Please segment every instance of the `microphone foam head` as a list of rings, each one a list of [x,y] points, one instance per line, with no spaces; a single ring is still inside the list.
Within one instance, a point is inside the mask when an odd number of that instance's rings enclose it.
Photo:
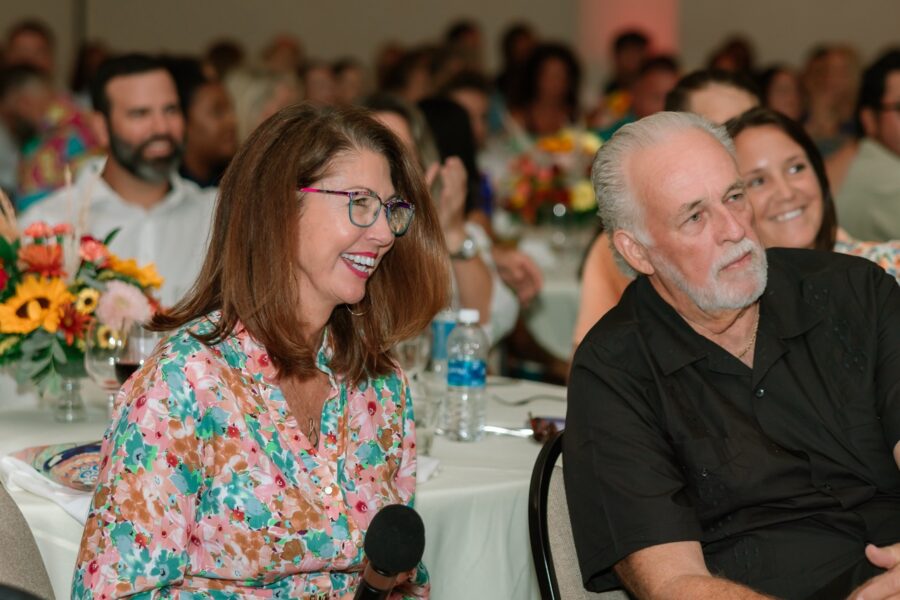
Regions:
[[[373,568],[384,574],[393,575],[408,571],[416,567],[420,561],[425,548],[425,531],[423,522],[416,511],[404,505],[395,504],[383,507],[373,518],[364,538],[364,550]]]

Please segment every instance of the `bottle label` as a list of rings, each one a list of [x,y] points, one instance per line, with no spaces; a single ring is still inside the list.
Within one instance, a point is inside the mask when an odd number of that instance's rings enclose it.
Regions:
[[[432,360],[447,360],[447,342],[450,335],[456,324],[454,320],[436,320],[432,321]]]
[[[484,387],[486,384],[486,363],[482,360],[451,360],[448,364],[448,385],[459,387]]]

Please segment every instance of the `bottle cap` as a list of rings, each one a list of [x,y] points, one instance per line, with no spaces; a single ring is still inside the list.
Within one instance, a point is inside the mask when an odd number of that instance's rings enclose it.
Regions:
[[[478,309],[463,308],[459,310],[458,320],[460,323],[467,324],[477,324],[480,319],[480,314]]]

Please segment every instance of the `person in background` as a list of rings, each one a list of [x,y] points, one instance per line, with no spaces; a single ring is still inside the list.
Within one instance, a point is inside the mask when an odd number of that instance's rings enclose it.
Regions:
[[[440,95],[445,96],[466,110],[473,137],[478,150],[483,149],[486,139],[487,112],[490,100],[490,89],[487,79],[478,73],[470,72],[462,72],[448,82],[442,89]],[[503,282],[515,292],[520,304],[525,307],[540,291],[543,285],[543,275],[533,259],[517,249],[503,247],[493,244],[491,250],[493,262]],[[466,219],[477,224],[492,237],[492,229],[490,221],[492,194],[488,177],[479,170],[469,177],[476,177],[480,183],[478,188],[484,201],[482,208],[472,207],[467,213]]]
[[[335,84],[335,102],[340,105],[352,105],[359,104],[368,92],[368,84],[366,71],[361,63],[352,57],[345,57],[334,62],[331,68]]]
[[[0,187],[10,198],[14,199],[18,188],[21,148],[35,136],[40,129],[48,109],[54,99],[52,83],[47,73],[30,65],[22,64],[0,69]]]
[[[611,125],[601,130],[599,134],[602,139],[609,139],[621,126],[663,110],[667,94],[675,87],[679,79],[679,67],[674,57],[662,55],[648,59],[642,66],[637,77],[629,88],[630,108],[627,114]]]
[[[499,98],[498,103],[502,105],[515,95],[516,91],[519,87],[525,64],[538,43],[538,37],[531,25],[524,22],[516,22],[505,28],[500,40],[500,51],[502,58],[502,63],[494,84]],[[498,129],[503,123],[498,123],[494,130]]]
[[[419,110],[388,94],[375,94],[366,99],[362,105],[372,111],[373,117],[391,130],[417,160],[431,192],[445,240],[447,253],[451,260],[451,275],[453,283],[453,295],[450,306],[455,309],[462,307],[479,309],[481,323],[489,333],[494,330],[492,309],[495,298],[495,289],[502,284],[491,269],[489,252],[484,251],[484,232],[465,220],[465,206],[467,190],[467,175],[462,160],[454,155],[442,161],[424,117]],[[503,322],[508,315],[497,315]]]
[[[185,124],[184,147],[179,173],[183,178],[193,182],[202,188],[217,187],[226,168],[237,150],[237,126],[235,113],[229,96],[222,83],[207,76],[200,62],[195,59],[168,59],[167,65],[175,80]]]
[[[730,72],[701,70],[686,75],[666,97],[665,109],[669,111],[690,112],[700,115],[717,124],[721,124],[759,105],[759,95],[750,79]],[[573,334],[573,348],[577,348],[586,334],[602,316],[618,303],[624,291],[635,275],[634,271],[612,251],[610,235],[605,231],[605,223],[600,223],[601,227],[586,256],[582,269],[582,281],[578,314]]]
[[[26,64],[42,71],[52,78],[55,74],[55,36],[50,28],[43,22],[33,19],[27,19],[15,24],[8,30],[3,50],[3,62],[7,66]]]
[[[839,44],[830,44],[815,48],[811,53],[806,65],[802,78],[808,101],[808,113],[806,117],[805,126],[826,159],[852,141],[859,134],[854,116],[860,77],[860,60],[857,51],[850,46]]]
[[[725,71],[738,74],[748,78],[753,77],[756,72],[755,61],[755,53],[752,43],[745,37],[738,35],[734,35],[725,40],[721,46],[713,52],[708,62],[708,69]]]
[[[839,227],[834,203],[823,160],[816,146],[800,124],[779,113],[763,108],[755,108],[729,121],[726,125],[735,145],[738,168],[746,187],[746,193],[754,210],[756,231],[764,247],[807,248],[860,256],[875,262],[896,279],[900,274],[900,242],[868,242],[854,239]]]
[[[784,65],[774,65],[764,70],[758,77],[758,85],[762,101],[762,105],[783,114],[794,121],[802,122],[806,113],[804,93],[799,76],[794,70]]]
[[[260,70],[236,69],[229,73],[224,84],[233,105],[237,122],[238,142],[242,143],[260,123],[283,108],[300,101],[302,97],[300,85],[295,75],[291,73],[281,75]]]
[[[175,82],[162,61],[145,55],[131,54],[110,59],[100,66],[92,91],[92,102],[97,111],[91,116],[94,129],[108,151],[107,160],[97,160],[85,165],[71,188],[65,188],[37,202],[20,216],[19,225],[24,229],[36,220],[52,224],[67,222],[76,227],[85,226],[84,233],[102,240],[115,229],[119,230],[109,249],[122,260],[133,259],[140,264],[153,263],[164,280],[160,293],[163,306],[171,306],[186,292],[196,277],[204,256],[215,196],[214,190],[203,191],[176,173],[183,147],[184,123]]]
[[[107,46],[100,40],[82,42],[73,64],[71,77],[69,83],[69,90],[80,107],[86,110],[93,109],[90,105],[90,86],[100,65],[106,60],[111,57],[111,53]]]
[[[538,137],[556,134],[565,127],[577,122],[579,115],[578,98],[581,80],[581,67],[573,52],[566,45],[545,43],[535,48],[526,62],[518,91],[507,101],[514,125],[529,135]]]
[[[691,112],[702,116],[714,123],[720,125],[761,103],[760,93],[754,82],[744,75],[720,70],[698,70],[682,77],[666,98],[665,111]]]
[[[639,75],[642,66],[646,61],[650,44],[649,38],[642,32],[638,30],[626,30],[616,35],[613,41],[611,54],[612,58],[612,73],[603,88],[603,94],[606,96],[621,92],[627,93]]]
[[[859,94],[858,118],[863,135],[856,151],[843,169],[836,169],[833,162],[830,175],[840,170],[846,173],[838,189],[836,201],[840,221],[850,234],[859,238],[880,241],[900,238],[900,50],[891,50],[876,60],[864,73]]]
[[[314,60],[308,60],[300,70],[300,83],[303,90],[303,97],[304,101],[320,106],[324,106],[334,104],[336,100],[336,83],[332,68],[325,62]]]
[[[274,37],[262,51],[261,56],[264,69],[276,74],[289,75],[296,75],[305,63],[305,52],[302,42],[294,35],[282,33]]]
[[[396,96],[409,104],[413,105],[431,94],[432,90],[431,71],[431,62],[434,48],[427,46],[421,46],[403,52],[395,62],[385,69],[379,91]]]
[[[65,184],[65,168],[76,171],[88,160],[100,152],[100,145],[90,125],[88,116],[68,95],[55,92],[52,103],[42,105],[45,110],[35,134],[22,145],[18,177],[18,186],[15,193],[17,210],[25,210],[34,202],[46,196]],[[14,25],[8,32],[3,62],[8,66],[29,65],[45,73],[52,83],[55,72],[55,39],[51,30],[40,21],[27,20]]]
[[[626,126],[599,150],[591,172],[601,215],[620,254],[640,276],[627,288],[620,301],[588,334],[575,355],[569,383],[563,458],[565,484],[580,571],[586,589],[601,592],[620,583],[635,597],[650,600],[674,598],[813,598],[817,600],[894,598],[900,590],[900,288],[895,279],[867,260],[830,252],[776,248],[764,250],[753,228],[754,217],[727,132],[695,114],[663,112]]]
[[[469,70],[477,72],[483,72],[484,37],[480,26],[474,21],[470,19],[462,19],[451,24],[446,30],[444,37],[445,46],[460,54],[463,63],[460,70]]]
[[[229,73],[234,70],[242,67],[244,63],[245,53],[243,47],[239,42],[228,39],[221,39],[214,42],[209,46],[204,54],[203,62],[205,67],[212,70],[211,75],[220,81],[224,81]]]
[[[72,591],[73,600],[138,596],[252,598],[351,598],[356,590],[365,561],[363,539],[375,514],[388,504],[414,505],[416,486],[416,436],[409,385],[389,349],[424,329],[448,300],[448,265],[437,217],[418,166],[396,138],[364,112],[353,108],[320,108],[303,103],[282,110],[261,125],[239,151],[222,183],[209,250],[192,292],[169,313],[157,316],[153,326],[170,334],[121,390],[101,452],[104,457],[77,560]],[[422,565],[401,578],[390,599],[428,598],[428,575]]]

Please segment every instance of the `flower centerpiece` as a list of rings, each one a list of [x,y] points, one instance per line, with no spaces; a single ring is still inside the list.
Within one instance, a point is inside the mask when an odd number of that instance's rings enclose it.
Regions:
[[[539,138],[535,143],[513,158],[508,166],[508,176],[502,195],[504,209],[529,224],[538,223],[554,216],[558,217],[568,214],[574,214],[576,218],[592,215],[596,209],[596,202],[589,177],[591,161],[601,144],[601,139],[589,131],[574,129],[565,129],[555,135]]]
[[[108,247],[118,230],[99,240],[88,235],[78,236],[70,224],[49,225],[38,221],[27,227],[21,236],[0,236],[0,365],[11,366],[20,382],[31,381],[43,394],[60,395],[65,380],[84,377],[85,332],[95,319],[112,328],[123,328],[126,322],[147,321],[159,305],[150,294],[163,283],[154,265],[139,266],[133,259],[120,259]],[[11,210],[6,200],[6,219]]]

